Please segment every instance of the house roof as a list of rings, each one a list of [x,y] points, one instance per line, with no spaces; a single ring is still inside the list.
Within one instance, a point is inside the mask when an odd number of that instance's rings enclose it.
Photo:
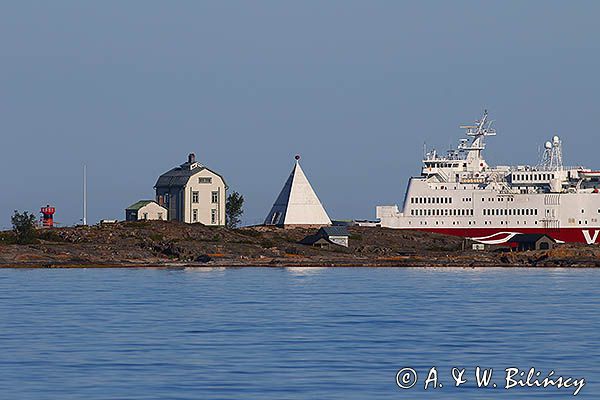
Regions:
[[[534,243],[545,237],[546,237],[554,242],[556,241],[551,237],[545,234],[517,234],[508,242],[517,243]]]
[[[329,240],[329,237],[334,236],[350,236],[345,226],[332,226],[330,227],[324,227],[320,228],[316,234],[310,235],[306,237],[299,242],[302,244],[307,244],[311,245],[318,242],[319,240],[323,240],[328,242],[332,244],[337,244]]]
[[[328,243],[334,245],[340,245],[335,243],[334,243],[326,238],[321,236],[315,235],[311,235],[306,237],[299,242],[302,244],[309,245],[313,245],[319,243]]]
[[[153,200],[141,200],[137,202],[126,208],[126,210],[131,211],[136,211],[145,206],[151,203],[157,203]]]
[[[349,236],[349,234],[346,226],[331,226],[327,227],[322,227],[320,230],[325,234],[328,236]]]
[[[339,244],[333,242],[326,237],[318,234],[313,234],[315,235],[311,235],[307,236],[300,241],[301,244],[309,245],[313,245],[317,243],[328,243],[334,245],[339,246]]]
[[[208,170],[222,179],[227,188],[227,185],[223,176],[210,169],[205,166],[195,162],[191,163],[187,162],[176,167],[159,176],[157,181],[154,187],[181,187],[186,185],[191,177],[204,170]]]

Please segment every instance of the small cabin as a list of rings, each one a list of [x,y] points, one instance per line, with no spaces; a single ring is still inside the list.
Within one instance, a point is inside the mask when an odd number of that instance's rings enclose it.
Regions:
[[[152,200],[141,200],[128,207],[125,211],[125,217],[126,221],[151,220],[167,220],[168,212],[166,208],[161,206],[156,202]]]
[[[344,226],[331,226],[320,228],[316,234],[305,237],[300,243],[321,248],[329,248],[337,246],[345,247],[349,247],[349,234],[347,228]]]
[[[509,240],[508,245],[514,250],[519,251],[542,250],[549,250],[555,247],[557,242],[551,237],[545,234],[518,234]]]

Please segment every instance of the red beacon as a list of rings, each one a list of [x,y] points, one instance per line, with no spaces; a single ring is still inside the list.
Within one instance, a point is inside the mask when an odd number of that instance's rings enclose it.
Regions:
[[[50,207],[48,204],[46,207],[42,207],[40,211],[42,214],[42,227],[47,228],[51,228],[54,226],[53,215],[55,214],[56,210],[54,207]]]

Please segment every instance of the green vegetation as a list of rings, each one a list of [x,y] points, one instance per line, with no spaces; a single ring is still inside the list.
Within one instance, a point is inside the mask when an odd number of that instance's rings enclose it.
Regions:
[[[260,241],[260,245],[265,249],[267,249],[275,247],[275,243],[271,240],[267,239],[264,239]]]
[[[226,206],[226,226],[231,229],[239,226],[243,212],[244,197],[235,191],[227,197]]]
[[[64,238],[59,235],[56,230],[52,229],[44,229],[36,232],[39,239],[50,242],[66,242]]]
[[[238,233],[245,236],[255,237],[261,237],[262,235],[262,233],[258,231],[250,229],[241,229],[236,232]]]
[[[353,241],[361,241],[363,239],[361,234],[350,234],[349,239]]]
[[[164,240],[164,236],[160,233],[156,232],[150,232],[148,236],[151,240],[158,242],[158,241],[162,241]]]
[[[15,210],[14,214],[11,218],[13,228],[13,232],[15,236],[16,243],[21,244],[28,244],[36,242],[36,225],[37,219],[35,215],[31,214],[26,211],[21,213]]]
[[[4,231],[4,232],[0,232],[0,244],[14,244],[15,242],[15,237],[12,231]]]

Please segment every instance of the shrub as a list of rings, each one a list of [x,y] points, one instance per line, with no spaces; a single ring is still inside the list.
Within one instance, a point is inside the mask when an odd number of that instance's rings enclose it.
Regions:
[[[237,192],[233,191],[227,198],[226,203],[226,224],[228,228],[236,228],[240,224],[243,211],[244,197]]]
[[[15,210],[14,214],[11,218],[12,225],[16,240],[17,244],[25,244],[34,243],[36,240],[36,225],[37,219],[35,215],[31,214],[26,211],[21,213]]]

